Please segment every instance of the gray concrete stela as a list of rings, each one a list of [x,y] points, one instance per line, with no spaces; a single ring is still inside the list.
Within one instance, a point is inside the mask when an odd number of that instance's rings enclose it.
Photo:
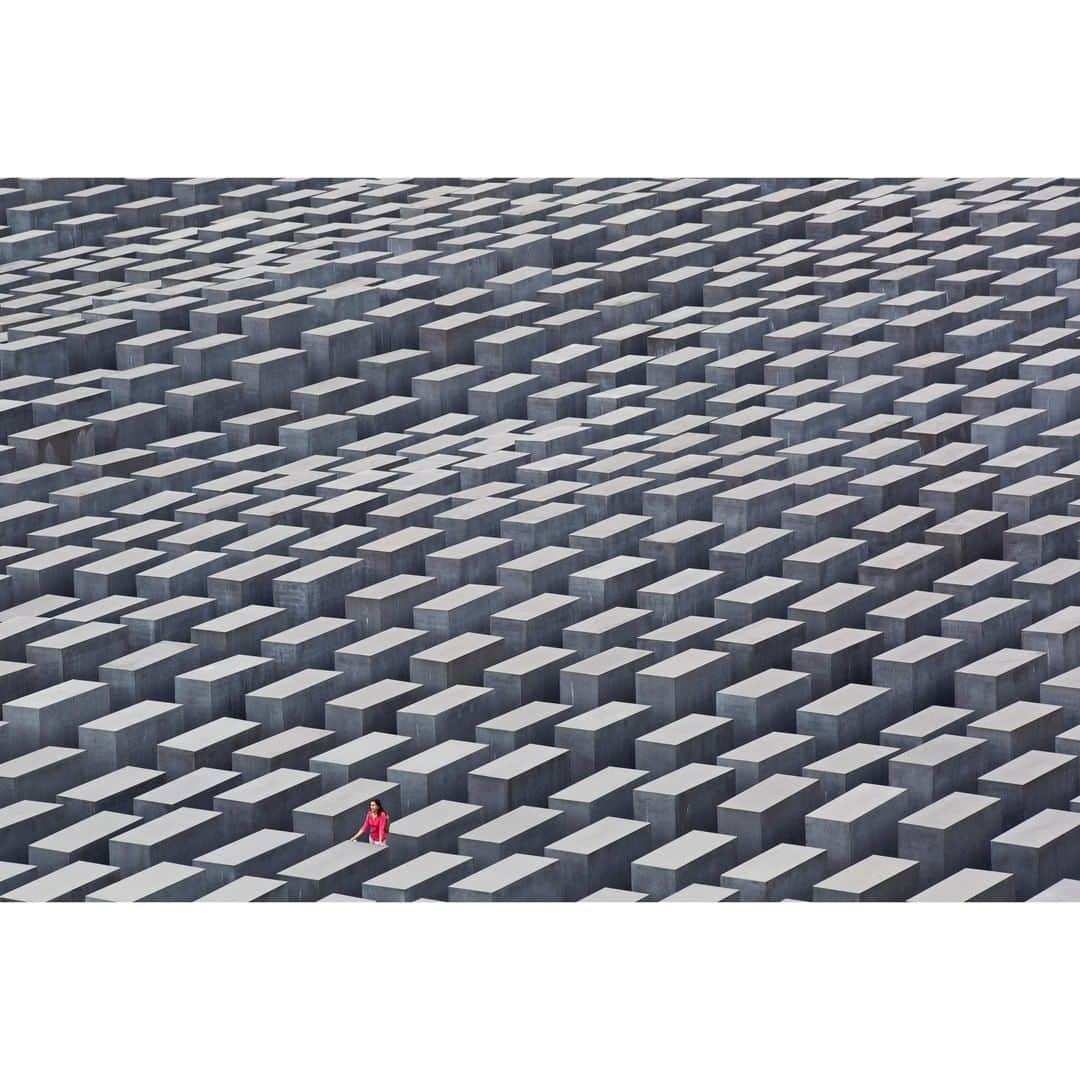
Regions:
[[[118,179],[0,179],[0,899],[122,901],[933,901],[1080,900],[1080,180],[1018,179]],[[374,798],[390,813],[389,844],[353,840]]]

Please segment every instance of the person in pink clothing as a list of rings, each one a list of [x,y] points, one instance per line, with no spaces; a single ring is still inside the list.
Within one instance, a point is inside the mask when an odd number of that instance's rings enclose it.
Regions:
[[[372,799],[369,804],[369,810],[363,824],[352,839],[357,842],[363,834],[367,831],[370,843],[382,846],[386,845],[389,832],[389,818],[381,803],[378,799]]]

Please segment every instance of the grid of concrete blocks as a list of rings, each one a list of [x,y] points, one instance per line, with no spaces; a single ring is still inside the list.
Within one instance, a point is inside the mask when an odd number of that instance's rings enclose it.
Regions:
[[[1080,886],[1080,182],[1059,179],[808,180],[660,179],[320,179],[5,180],[0,191],[0,894],[4,900],[866,901],[1076,900]],[[373,797],[393,819],[387,847],[352,840]]]

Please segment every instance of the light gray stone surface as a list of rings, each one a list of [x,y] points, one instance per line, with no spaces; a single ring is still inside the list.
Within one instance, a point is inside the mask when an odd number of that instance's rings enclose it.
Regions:
[[[537,179],[248,180],[4,181],[0,224],[0,897],[12,900],[892,901],[1075,900],[1080,876],[1080,342],[1076,180]],[[353,839],[375,798],[391,815],[387,846]]]

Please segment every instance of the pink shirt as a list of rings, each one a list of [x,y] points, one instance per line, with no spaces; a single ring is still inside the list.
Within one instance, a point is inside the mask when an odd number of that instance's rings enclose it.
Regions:
[[[360,832],[360,836],[370,830],[370,838],[377,843],[385,843],[389,830],[389,819],[387,813],[376,814],[369,811]]]

